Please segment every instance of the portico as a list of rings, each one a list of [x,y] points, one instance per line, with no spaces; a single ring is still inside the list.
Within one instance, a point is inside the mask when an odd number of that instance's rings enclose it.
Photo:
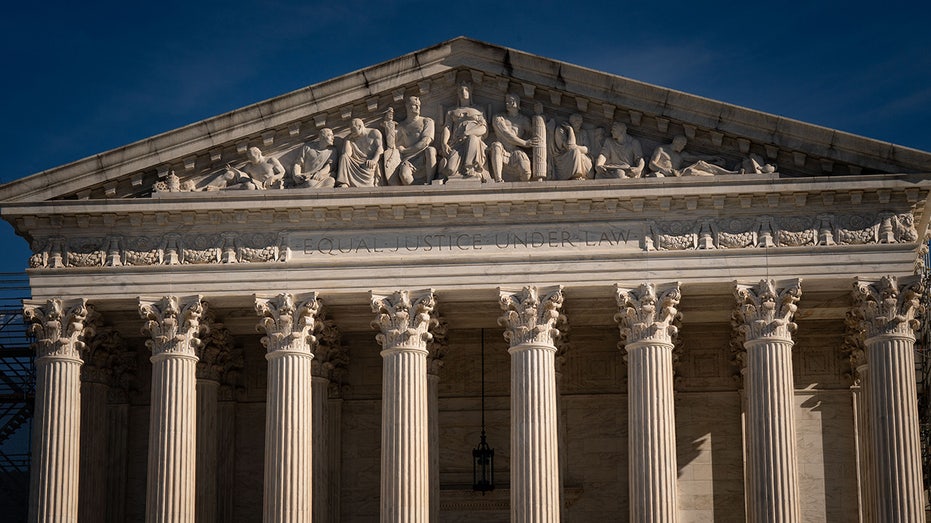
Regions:
[[[615,93],[610,82],[630,81],[561,64],[570,83],[560,88],[543,72],[551,61],[510,50],[519,67],[505,74],[498,50],[459,39],[421,52],[416,67],[406,58],[367,70],[367,88],[352,74],[339,86],[315,85],[312,105],[304,91],[281,97],[273,117],[251,119],[247,108],[219,134],[186,129],[137,145],[103,159],[103,168],[80,163],[50,173],[46,187],[29,178],[0,188],[3,215],[34,247],[27,312],[36,326],[38,382],[33,507],[36,521],[76,518],[85,504],[101,502],[76,482],[78,462],[100,481],[123,484],[110,521],[231,521],[590,521],[850,521],[870,512],[880,521],[923,517],[913,367],[910,362],[921,283],[914,276],[928,227],[931,154],[905,150],[880,155],[881,144],[837,133],[830,148],[820,129],[741,109],[724,124],[710,123],[694,98],[657,104],[643,95]],[[223,185],[224,163],[238,161],[253,146],[286,168],[323,128],[345,141],[358,117],[370,142],[386,128],[383,110],[416,100],[443,140],[487,126],[512,91],[523,95],[517,108],[543,140],[524,147],[534,181],[495,183],[493,173],[454,172],[420,185],[310,188],[283,179],[281,188],[242,190]],[[564,181],[547,171],[545,136],[582,110],[586,136],[597,136],[618,120],[646,152],[687,135],[695,157],[774,167],[736,174],[617,177],[578,174]],[[471,491],[471,453],[480,431],[479,350],[485,343],[488,439],[496,451],[496,490],[485,495]],[[82,408],[81,364],[108,369],[82,380],[99,388],[94,406]],[[844,344],[865,356],[859,384],[844,357]],[[356,157],[353,169],[386,177],[387,156],[376,165]],[[459,143],[473,154],[494,140],[476,135]],[[108,431],[81,431],[86,419],[107,420]],[[462,108],[461,85],[469,84],[468,112]],[[119,466],[105,468],[82,449]],[[142,151],[150,146],[164,152],[159,160]]]

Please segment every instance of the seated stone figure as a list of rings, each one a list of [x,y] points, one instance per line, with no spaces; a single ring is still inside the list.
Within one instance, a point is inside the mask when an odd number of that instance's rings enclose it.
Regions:
[[[420,115],[421,105],[420,97],[410,96],[405,102],[407,113],[405,120],[395,123],[390,115],[385,122],[385,139],[386,143],[385,160],[385,176],[389,185],[429,184],[436,176],[437,159],[436,150],[432,145],[435,132],[433,119]],[[393,117],[393,109],[389,112]]]
[[[345,142],[343,151],[339,159],[337,186],[364,187],[369,187],[380,185],[382,175],[380,165],[384,149],[381,132],[376,129],[367,128],[361,119],[357,118],[351,120],[350,133]]]
[[[553,177],[558,180],[587,179],[592,177],[593,162],[591,158],[592,151],[588,139],[590,132],[582,127],[583,119],[580,114],[574,113],[569,117],[569,122],[558,125],[550,123],[548,133],[552,133],[551,151],[553,164]]]
[[[439,165],[440,175],[447,178],[475,178],[483,180],[487,175],[485,156],[486,146],[484,139],[487,135],[488,129],[484,114],[478,109],[472,106],[472,92],[469,84],[461,84],[458,89],[458,107],[447,112],[445,119],[440,146],[443,158]]]
[[[282,184],[285,173],[285,169],[276,158],[266,158],[258,147],[250,147],[247,151],[248,162],[241,168],[237,168],[227,165],[224,177],[227,188],[244,189],[265,189],[282,188]]]
[[[701,156],[684,152],[684,148],[687,143],[686,136],[677,135],[670,144],[658,146],[654,152],[650,164],[650,168],[656,177],[701,176],[708,176],[732,174],[738,174],[737,171],[729,170],[723,167],[723,159],[716,157]]]
[[[322,128],[315,142],[305,144],[297,161],[293,167],[294,186],[300,188],[326,188],[335,186],[334,174],[337,164],[337,152],[334,146],[334,135],[332,130],[328,128]]]
[[[532,175],[531,164],[531,157],[526,150],[543,145],[544,138],[535,134],[530,119],[524,115],[519,113],[520,99],[516,94],[507,94],[505,98],[506,113],[497,115],[493,120],[493,125],[497,139],[490,147],[489,156],[493,178],[496,182],[507,181],[529,181]]]
[[[627,125],[621,122],[615,122],[611,129],[611,136],[605,139],[601,152],[596,159],[595,164],[596,179],[640,178],[645,165],[642,149],[640,142],[627,134]]]

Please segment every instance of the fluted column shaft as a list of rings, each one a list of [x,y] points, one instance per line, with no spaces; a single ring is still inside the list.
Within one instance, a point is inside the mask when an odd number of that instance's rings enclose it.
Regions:
[[[672,355],[673,345],[652,342],[639,342],[627,344],[628,362],[630,493],[631,521],[673,522],[677,520],[676,483],[677,476]]]
[[[33,426],[32,459],[30,482],[29,522],[72,522],[78,519],[80,422],[81,402],[80,379],[82,338],[85,334],[84,321],[88,313],[84,300],[64,300],[55,299],[44,302],[24,300],[24,316],[31,324],[28,331],[36,337],[36,391]]]
[[[869,365],[861,365],[856,368],[859,378],[859,386],[854,390],[857,428],[857,449],[859,457],[858,467],[860,492],[860,506],[861,522],[876,522],[875,511],[874,481],[875,471],[872,454],[869,397]]]
[[[427,408],[426,349],[404,346],[381,351],[383,362],[381,492],[381,522],[399,522],[426,523],[429,519],[429,481]]]
[[[100,429],[108,425],[108,392],[109,386],[105,383],[85,380],[81,385],[81,437],[79,522],[96,522],[100,520],[101,515],[106,513],[107,498],[108,454],[108,431]]]
[[[313,349],[318,341],[313,334],[321,304],[314,292],[303,295],[282,294],[271,298],[256,297],[256,310],[262,318],[258,328],[267,334],[261,341],[267,349],[268,375],[266,413],[264,523],[299,523],[311,521],[313,506],[313,424],[312,371]]]
[[[746,342],[747,358],[747,369],[746,380],[748,403],[747,419],[748,473],[750,484],[749,501],[750,520],[756,522],[781,522],[800,521],[800,514],[794,405],[794,385],[791,354],[793,343],[787,340],[759,339]]]
[[[146,321],[142,331],[152,337],[145,342],[152,351],[152,371],[146,512],[146,523],[174,523],[191,522],[195,519],[196,423],[196,350],[200,345],[200,318],[204,310],[200,296],[177,297],[169,296],[159,299],[140,298],[139,312]]]
[[[438,420],[439,412],[438,403],[439,375],[428,373],[427,377],[428,401],[428,447],[429,471],[428,475],[430,512],[429,519],[430,523],[437,523],[439,519],[439,428]]]
[[[555,363],[556,348],[554,342],[559,333],[556,327],[557,320],[564,318],[559,311],[564,301],[561,286],[543,290],[528,286],[516,292],[499,289],[500,304],[505,313],[499,319],[499,324],[505,327],[505,338],[509,341],[511,360],[511,429],[510,433],[511,523],[551,523],[560,521],[559,489],[560,485]]]
[[[510,458],[511,478],[511,522],[559,522],[559,472],[554,358],[556,346],[526,343],[510,348],[511,360],[511,454]]]
[[[57,522],[76,521],[78,516],[80,408],[80,372],[81,360],[77,358],[49,357],[36,360],[36,388],[34,424],[34,437],[30,497],[30,522]]]
[[[874,494],[875,512],[878,522],[908,522],[924,520],[922,473],[914,357],[915,338],[911,336],[878,336],[866,340],[867,359],[869,363],[871,376],[868,385],[870,409],[870,440],[875,473]]]
[[[106,517],[107,523],[123,523],[127,520],[125,516],[127,471],[129,411],[129,405],[125,403],[118,403],[109,405],[108,412],[108,463]]]
[[[329,474],[329,458],[328,439],[329,441],[328,391],[330,380],[320,376],[313,376],[312,381],[313,451],[312,449],[313,483],[315,487],[313,495],[313,521],[328,522],[329,494],[330,479]]]
[[[311,352],[277,350],[266,355],[268,362],[268,381],[266,422],[264,522],[269,523],[311,522],[312,504],[312,444]]]
[[[152,375],[149,453],[148,457],[147,523],[173,523],[189,522],[194,519],[195,507],[196,379],[195,375],[197,359],[194,355],[162,353],[151,357]]]
[[[427,344],[433,337],[427,330],[437,322],[431,315],[436,307],[432,289],[414,292],[397,291],[389,295],[372,294],[371,301],[376,320],[371,324],[381,332],[375,337],[382,347],[383,369],[381,455],[381,498],[380,515],[382,523],[428,523],[430,515],[428,441]]]
[[[197,405],[196,468],[197,493],[196,502],[196,523],[215,523],[217,516],[217,443],[218,437],[217,430],[218,398],[219,382],[211,379],[196,379],[196,401]]]

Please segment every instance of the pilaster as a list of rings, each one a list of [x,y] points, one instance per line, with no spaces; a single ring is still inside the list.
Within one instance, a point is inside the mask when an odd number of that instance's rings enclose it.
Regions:
[[[80,369],[82,362],[80,355],[84,339],[93,333],[84,325],[89,311],[84,299],[63,300],[58,298],[44,301],[24,300],[24,315],[29,325],[29,333],[37,339],[32,346],[36,352],[36,394],[33,427],[33,450],[30,486],[29,522],[76,521],[78,517],[80,420]]]
[[[267,334],[261,340],[267,350],[268,374],[266,425],[264,520],[267,523],[295,523],[311,521],[313,488],[312,461],[313,438],[312,379],[311,367],[316,338],[313,334],[321,304],[315,292],[300,295],[280,294],[274,297],[255,297],[256,310],[261,318],[259,329]]]
[[[505,327],[504,337],[510,343],[511,365],[511,522],[516,523],[558,522],[560,518],[559,489],[558,430],[556,407],[555,340],[559,335],[556,325],[564,299],[561,286],[538,289],[532,285],[516,291],[499,289],[500,304],[505,313],[499,318],[499,324]]]
[[[377,319],[371,325],[381,331],[375,338],[382,347],[383,367],[382,418],[381,509],[381,522],[427,523],[430,516],[429,482],[427,388],[427,344],[433,336],[428,331],[437,320],[432,316],[436,303],[432,288],[420,291],[396,291],[390,294],[371,293],[371,304]]]
[[[146,523],[172,523],[190,522],[195,518],[196,378],[197,350],[200,346],[203,329],[201,319],[206,307],[200,295],[139,298],[139,313],[145,321],[142,331],[149,336],[145,344],[151,351],[152,373],[146,514]]]
[[[735,285],[736,304],[735,323],[746,350],[745,386],[747,395],[746,425],[748,490],[747,495],[748,520],[757,523],[765,522],[784,523],[800,521],[800,509],[795,425],[794,384],[792,366],[793,332],[797,329],[793,320],[801,294],[800,279],[778,283],[773,280],[762,280],[756,285]]]
[[[643,283],[636,289],[617,288],[616,295],[619,312],[614,318],[619,324],[621,340],[619,346],[626,351],[628,359],[630,520],[640,522],[677,522],[677,478],[674,397],[673,348],[681,316],[677,309],[681,294],[678,283],[667,285],[658,290],[653,283]]]

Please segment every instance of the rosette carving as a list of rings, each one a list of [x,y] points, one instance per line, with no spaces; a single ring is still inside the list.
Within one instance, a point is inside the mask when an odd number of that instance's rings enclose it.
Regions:
[[[261,318],[256,330],[267,333],[261,340],[268,353],[279,351],[300,352],[313,354],[313,349],[317,342],[314,332],[318,314],[322,305],[315,292],[305,294],[295,295],[288,293],[283,293],[271,298],[263,298],[255,295],[255,305],[257,313]]]
[[[860,337],[864,341],[877,336],[899,336],[914,337],[920,323],[916,317],[924,311],[920,300],[925,289],[922,280],[917,277],[904,278],[901,282],[894,276],[889,275],[881,278],[878,282],[855,281],[853,294],[854,304],[852,314],[858,327]]]
[[[796,304],[801,296],[801,280],[793,280],[778,288],[775,280],[762,280],[756,285],[747,285],[735,284],[735,295],[737,306],[734,322],[738,332],[747,341],[767,338],[791,341],[791,335],[796,331],[796,324],[792,321],[797,308]]]
[[[436,304],[433,288],[413,293],[406,291],[396,291],[390,295],[371,294],[372,309],[376,314],[376,320],[371,323],[372,327],[381,330],[380,334],[376,335],[376,339],[385,350],[403,346],[426,349],[427,343],[432,340],[432,334],[428,331],[437,321],[433,315]]]
[[[621,340],[619,347],[623,349],[627,344],[643,341],[673,345],[682,316],[677,309],[681,296],[679,284],[675,283],[657,293],[656,285],[649,283],[643,283],[635,289],[616,288],[616,298],[619,310],[614,319],[619,325]]]
[[[562,316],[560,312],[564,299],[562,286],[541,290],[534,286],[528,286],[517,292],[507,291],[499,288],[500,304],[505,313],[499,318],[498,323],[505,328],[504,336],[509,342],[512,347],[527,343],[543,344],[552,346],[560,333],[556,325]]]
[[[46,357],[80,359],[80,352],[84,347],[84,339],[93,335],[93,329],[84,325],[89,312],[85,299],[74,299],[64,300],[56,298],[44,301],[38,300],[24,300],[24,317],[29,324],[28,333],[36,338],[33,345],[38,359]]]
[[[175,355],[196,356],[196,351],[201,345],[201,337],[207,334],[207,326],[201,320],[207,306],[200,295],[184,296],[167,296],[160,298],[139,298],[139,312],[145,322],[141,333],[150,337],[145,343],[155,357],[162,354]]]

